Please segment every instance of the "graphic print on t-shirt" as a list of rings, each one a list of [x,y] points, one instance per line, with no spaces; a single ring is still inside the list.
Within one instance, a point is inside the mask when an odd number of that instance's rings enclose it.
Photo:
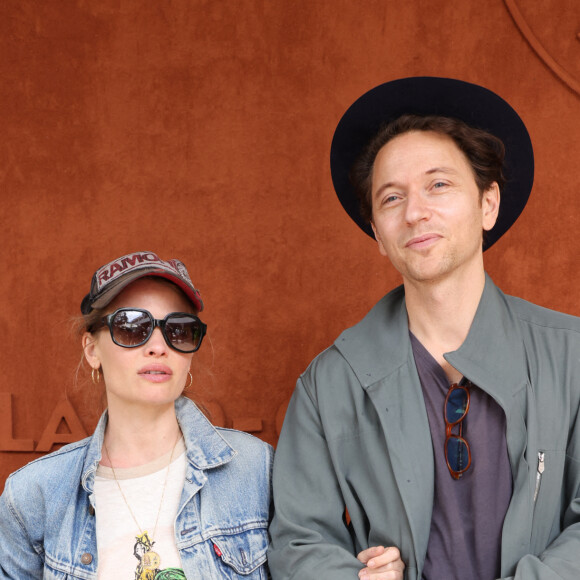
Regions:
[[[159,554],[152,550],[155,542],[150,539],[146,530],[142,535],[136,536],[136,542],[134,546],[134,554],[138,561],[135,573],[135,580],[187,580],[183,570],[176,568],[167,568],[163,570],[159,568],[161,561]]]

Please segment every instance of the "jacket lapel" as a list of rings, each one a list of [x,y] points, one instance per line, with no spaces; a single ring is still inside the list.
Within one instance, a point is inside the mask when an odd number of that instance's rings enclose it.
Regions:
[[[434,472],[432,443],[427,416],[422,393],[414,362],[401,366],[395,373],[369,387],[367,392],[375,407],[384,433],[388,451],[388,460],[391,465],[401,499],[405,507],[417,562],[422,562],[426,553],[432,513],[434,486]]]
[[[426,552],[432,512],[434,481],[433,451],[427,415],[420,383],[411,349],[403,288],[399,287],[383,298],[358,325],[345,331],[334,344],[348,361],[375,408],[385,437],[388,454],[383,460],[390,462],[401,499],[404,505],[412,538],[412,547],[417,562],[422,562]]]
[[[508,298],[486,276],[486,285],[468,337],[457,351],[445,355],[446,359],[458,370],[480,388],[490,394],[503,409],[506,416],[506,438],[513,479],[513,493],[504,524],[504,529],[531,529],[533,510],[533,492],[536,474],[536,423],[533,409],[529,404],[533,399],[524,340],[519,330],[519,324],[514,315],[514,311],[507,302]],[[529,547],[527,543],[522,544],[519,534],[503,534],[502,539],[502,569],[510,566],[526,553]]]
[[[458,350],[444,355],[447,360],[468,379],[492,396],[505,412],[507,423],[506,436],[515,488],[518,484],[517,476],[521,477],[523,456],[526,449],[527,431],[525,421],[529,382],[524,341],[518,329],[519,325],[514,318],[513,310],[508,307],[505,296],[486,276],[486,285],[477,312],[466,340]]]

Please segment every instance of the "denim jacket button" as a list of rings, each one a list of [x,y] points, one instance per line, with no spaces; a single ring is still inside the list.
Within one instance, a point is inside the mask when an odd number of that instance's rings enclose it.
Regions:
[[[93,556],[89,553],[84,553],[81,557],[81,563],[87,565],[91,563],[93,559]]]

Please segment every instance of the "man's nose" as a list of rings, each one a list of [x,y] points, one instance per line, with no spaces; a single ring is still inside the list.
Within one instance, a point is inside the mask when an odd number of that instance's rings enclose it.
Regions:
[[[431,212],[429,201],[423,191],[416,189],[411,189],[408,193],[405,203],[405,219],[408,224],[413,224],[423,220],[429,219]]]

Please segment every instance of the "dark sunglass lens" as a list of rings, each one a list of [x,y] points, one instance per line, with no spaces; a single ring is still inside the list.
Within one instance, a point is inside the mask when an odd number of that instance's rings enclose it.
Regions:
[[[450,467],[453,471],[460,472],[464,471],[467,467],[469,463],[469,455],[467,446],[464,440],[454,436],[452,436],[447,440],[446,447],[446,456]]]
[[[448,423],[455,423],[461,420],[465,415],[467,408],[468,399],[466,390],[462,388],[456,388],[448,394],[445,410],[445,417]]]
[[[185,352],[191,352],[197,349],[202,339],[202,327],[199,319],[191,315],[183,314],[176,314],[167,318],[165,326],[165,332],[168,339],[176,349]]]
[[[112,321],[112,325],[113,337],[116,342],[124,346],[137,346],[143,343],[150,337],[152,326],[151,318],[146,313],[139,311],[127,310],[123,310],[116,313]]]

